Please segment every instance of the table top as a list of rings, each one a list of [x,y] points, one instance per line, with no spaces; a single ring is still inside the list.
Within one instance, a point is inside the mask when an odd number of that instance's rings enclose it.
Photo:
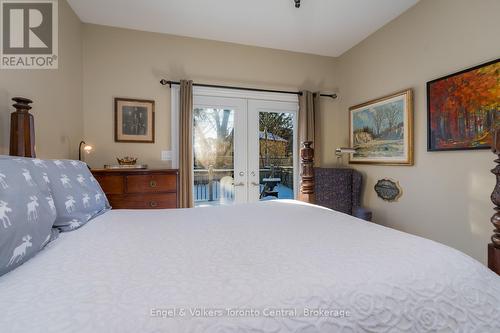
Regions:
[[[281,178],[263,178],[262,180],[265,182],[280,182],[281,180]]]

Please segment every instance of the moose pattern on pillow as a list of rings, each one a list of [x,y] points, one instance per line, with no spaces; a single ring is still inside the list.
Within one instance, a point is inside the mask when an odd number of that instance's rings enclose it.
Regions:
[[[3,157],[0,160],[0,275],[7,273],[32,257],[54,238],[52,227],[56,217],[56,212],[50,190],[43,178],[40,174],[36,172],[34,163],[30,163],[30,159]]]
[[[70,160],[43,160],[42,163],[38,162],[36,163],[43,177],[51,189],[57,216],[54,226],[63,231],[70,231],[80,227],[95,217],[109,210],[110,206],[108,201],[96,179],[91,174],[86,164],[80,161]]]

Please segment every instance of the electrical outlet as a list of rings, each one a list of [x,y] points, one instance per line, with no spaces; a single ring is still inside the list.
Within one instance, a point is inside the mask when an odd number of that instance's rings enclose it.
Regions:
[[[172,151],[168,150],[163,150],[165,151],[161,151],[161,160],[164,161],[171,161],[172,159]]]

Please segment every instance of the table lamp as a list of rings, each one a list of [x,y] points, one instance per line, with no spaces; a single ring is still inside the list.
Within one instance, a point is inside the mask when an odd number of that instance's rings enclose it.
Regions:
[[[93,147],[92,146],[85,143],[85,141],[81,141],[79,145],[79,160],[82,161],[82,149],[87,154],[89,154],[93,149]]]

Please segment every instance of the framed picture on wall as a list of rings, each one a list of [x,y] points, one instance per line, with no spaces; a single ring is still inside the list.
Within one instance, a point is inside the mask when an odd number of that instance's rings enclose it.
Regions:
[[[146,100],[122,98],[115,98],[114,102],[115,106],[115,141],[118,142],[141,143],[154,143],[155,135],[155,102],[152,100]]]
[[[350,155],[349,163],[360,164],[401,165],[413,165],[413,96],[411,88],[402,91],[357,105],[353,106],[349,108],[350,118],[350,144],[352,148],[356,149],[356,153]]]
[[[500,58],[493,61],[436,79],[427,83],[428,136],[428,151],[487,149],[491,147],[494,131],[500,124],[500,118],[498,114],[500,109]]]

